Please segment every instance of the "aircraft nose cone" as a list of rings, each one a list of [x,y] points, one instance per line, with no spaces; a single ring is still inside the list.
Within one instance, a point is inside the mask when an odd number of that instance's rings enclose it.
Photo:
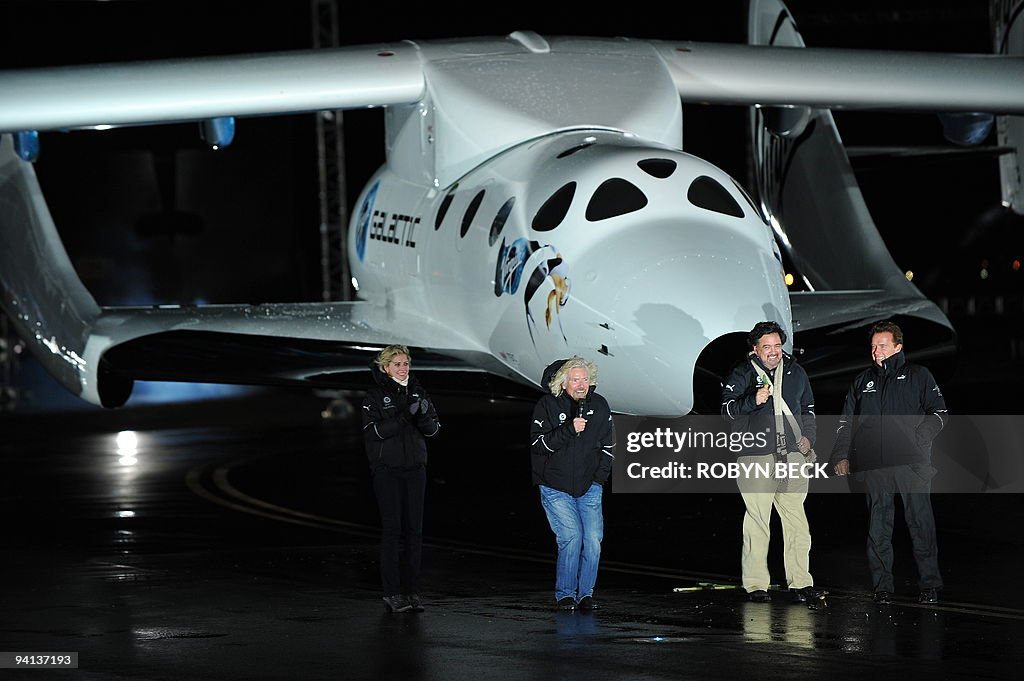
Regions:
[[[612,244],[606,253],[603,266],[589,272],[592,300],[582,301],[611,319],[607,346],[608,360],[602,360],[602,380],[628,392],[652,414],[677,415],[688,413],[693,404],[693,372],[698,356],[707,345],[724,334],[749,331],[757,322],[769,319],[790,322],[790,308],[780,264],[769,248],[752,239],[724,237],[719,233],[717,238],[694,236],[667,244],[662,241],[638,245],[634,234],[630,245]]]

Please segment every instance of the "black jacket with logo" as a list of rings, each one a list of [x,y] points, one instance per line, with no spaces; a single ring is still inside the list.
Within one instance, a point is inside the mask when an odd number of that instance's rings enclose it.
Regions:
[[[756,362],[771,377],[774,372],[766,369],[757,356],[751,352],[746,359],[735,366],[723,384],[721,414],[730,421],[732,432],[764,433],[764,447],[754,446],[743,451],[742,455],[774,454],[776,450],[776,423],[774,395],[761,405],[756,404],[755,395],[758,389],[758,375],[751,363]],[[783,397],[801,428],[801,435],[807,438],[813,447],[816,437],[816,426],[813,391],[805,371],[790,355],[784,353],[782,362],[783,376]],[[787,416],[782,416],[788,451],[796,452],[798,439]]]
[[[441,427],[432,402],[416,378],[410,372],[407,386],[403,387],[378,368],[376,364],[371,364],[371,373],[376,384],[367,391],[362,405],[364,444],[371,470],[381,468],[412,469],[427,463],[427,451],[425,437],[435,436]],[[410,402],[422,399],[427,400],[429,404],[426,414],[420,412],[413,416],[409,411]]]
[[[614,426],[608,402],[591,386],[587,397],[579,403],[564,392],[556,398],[549,391],[538,401],[534,409],[531,430],[532,481],[578,497],[586,493],[592,483],[605,484],[611,474],[615,441]],[[541,386],[546,389],[553,376],[566,360],[553,362],[545,371]],[[588,421],[585,429],[577,434],[572,426],[573,419],[581,415]]]
[[[943,396],[931,372],[924,367],[909,363],[902,351],[888,358],[880,366],[873,364],[854,379],[845,400],[830,461],[832,467],[842,459],[849,459],[851,471],[861,471],[908,464],[931,464],[931,443],[943,427],[948,416]]]

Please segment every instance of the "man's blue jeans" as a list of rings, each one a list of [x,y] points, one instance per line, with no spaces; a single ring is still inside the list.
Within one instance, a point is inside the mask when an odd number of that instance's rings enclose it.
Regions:
[[[543,485],[539,486],[541,502],[558,545],[555,599],[560,600],[568,595],[578,601],[587,596],[592,596],[597,576],[603,533],[602,495],[603,487],[593,482],[588,491],[578,498]]]

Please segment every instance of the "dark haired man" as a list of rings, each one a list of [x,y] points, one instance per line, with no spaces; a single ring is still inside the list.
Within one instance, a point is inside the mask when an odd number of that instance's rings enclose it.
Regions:
[[[741,462],[774,471],[777,463],[800,464],[813,460],[813,443],[816,433],[813,392],[806,374],[790,355],[783,353],[786,333],[775,321],[756,323],[746,340],[751,349],[746,358],[735,366],[723,385],[721,414],[732,423],[732,431],[768,435],[760,440],[763,446],[755,446],[740,457]],[[742,585],[753,602],[769,602],[770,577],[767,560],[770,541],[770,522],[773,506],[779,514],[783,527],[786,581],[794,602],[801,603],[819,596],[809,570],[810,532],[803,505],[808,489],[808,479],[798,476],[748,475],[737,480],[746,509],[743,525],[743,541],[741,555]]]
[[[889,603],[894,589],[892,537],[896,494],[900,493],[919,576],[919,603],[936,603],[943,584],[938,567],[935,525],[930,501],[932,441],[944,426],[948,412],[941,392],[929,369],[907,362],[903,352],[903,332],[894,322],[875,323],[871,331],[871,356],[874,364],[855,378],[846,397],[830,462],[836,474],[845,476],[853,470],[865,484],[869,518],[867,552],[876,603]]]

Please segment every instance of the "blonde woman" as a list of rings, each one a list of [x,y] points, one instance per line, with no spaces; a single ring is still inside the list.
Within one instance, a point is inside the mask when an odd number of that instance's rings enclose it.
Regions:
[[[381,517],[382,533],[380,552],[380,564],[385,606],[389,612],[422,611],[419,577],[422,548],[422,532],[427,456],[426,438],[437,434],[441,427],[435,409],[427,394],[411,371],[411,354],[404,345],[390,345],[382,350],[370,366],[374,385],[367,390],[362,406],[364,441]]]

